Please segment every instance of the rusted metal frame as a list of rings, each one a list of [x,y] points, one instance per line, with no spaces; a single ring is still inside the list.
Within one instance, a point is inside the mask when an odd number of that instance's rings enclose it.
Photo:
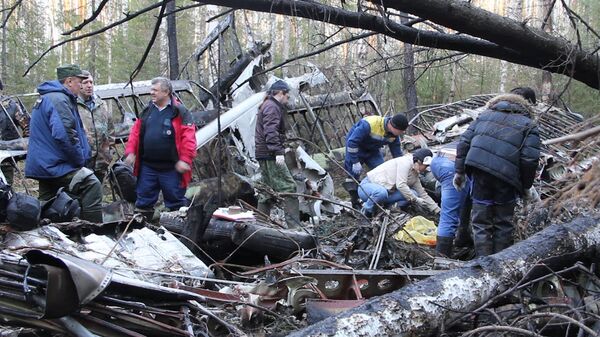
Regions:
[[[78,314],[77,317],[88,324],[85,325],[89,328],[88,329],[94,332],[103,336],[116,337],[126,335],[124,336],[139,337],[144,337],[145,335],[139,333],[134,331],[110,322],[104,320],[98,317],[92,315],[82,314]]]
[[[0,307],[0,316],[5,320],[2,325],[10,325],[15,326],[14,321],[20,322],[26,326],[44,329],[60,333],[64,333],[66,332],[62,326],[53,321],[49,320],[42,320],[35,318],[26,318],[9,314],[3,312],[3,308]]]
[[[380,232],[374,248],[373,255],[371,261],[369,265],[369,269],[377,269],[377,266],[381,252],[382,251],[387,231],[387,227],[389,218],[385,217],[380,228]]]
[[[307,111],[314,121],[314,124],[319,132],[322,140],[326,147],[329,152],[331,152],[331,148],[328,140],[324,133],[323,128],[320,122],[320,121],[315,114],[312,108],[309,104],[302,92],[299,92],[299,96],[301,100],[305,106]],[[311,133],[312,135],[312,130]]]
[[[338,148],[346,146],[340,137],[340,133],[347,134],[346,124],[342,119],[342,122],[336,125],[332,120],[331,113],[329,109],[323,109],[317,108],[315,114],[322,117],[325,113],[325,118],[318,117],[321,119],[324,130],[330,129],[333,136],[334,136],[336,144],[331,146],[333,140],[329,139],[330,147],[333,148]],[[336,126],[339,131],[341,128],[341,133],[336,131]],[[343,118],[347,119],[347,113]]]
[[[103,301],[121,306],[124,308],[131,308],[144,311],[155,314],[162,315],[173,318],[178,319],[181,317],[178,311],[159,308],[152,306],[147,305],[141,302],[133,302],[114,298],[110,297],[101,297],[99,302],[103,302]]]
[[[132,324],[151,329],[161,330],[165,332],[176,334],[176,335],[187,336],[187,332],[164,323],[142,316],[125,311],[113,308],[102,307],[102,306],[97,304],[93,304],[89,306],[92,311],[101,313],[106,315],[110,315],[118,318],[126,322],[132,323]]]
[[[198,288],[182,285],[176,285],[177,289],[180,289],[188,291],[204,296],[209,300],[223,303],[234,303],[242,301],[240,297],[232,294],[223,293],[206,289]]]
[[[25,302],[27,301],[26,296],[20,293],[7,292],[7,291],[0,290],[0,297],[6,298],[18,301]]]
[[[187,306],[183,306],[179,309],[183,317],[182,322],[184,327],[185,327],[189,337],[193,337],[195,336],[193,326],[191,322],[190,315],[190,311],[188,307]]]
[[[352,270],[352,268],[344,265],[337,264],[337,263],[325,260],[296,257],[282,262],[258,268],[248,271],[240,273],[240,274],[245,276],[252,275],[271,270],[283,267],[293,263],[311,263],[324,264],[332,267],[337,268],[348,270]]]
[[[384,293],[394,290],[411,281],[412,278],[421,279],[444,272],[443,271],[427,270],[404,270],[400,269],[392,271],[364,270],[340,270],[299,269],[291,271],[294,274],[313,277],[319,281],[318,288],[326,295],[321,298],[330,298],[333,296],[346,296],[345,290],[349,289],[354,290],[350,287],[356,282],[361,288],[361,292],[362,296],[370,297]],[[326,289],[325,281],[336,281],[340,284],[333,291]],[[386,287],[380,286],[380,282],[388,282],[390,285]],[[368,288],[363,288],[366,284]]]

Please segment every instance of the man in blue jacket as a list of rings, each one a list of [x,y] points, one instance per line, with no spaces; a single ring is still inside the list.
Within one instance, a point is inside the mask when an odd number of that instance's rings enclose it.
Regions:
[[[346,138],[346,148],[344,166],[345,170],[355,179],[347,179],[343,186],[350,194],[353,207],[360,206],[359,201],[356,181],[360,181],[360,176],[363,170],[362,164],[366,164],[369,169],[373,169],[385,161],[381,149],[387,144],[394,159],[403,155],[400,140],[400,136],[404,133],[408,126],[408,121],[405,115],[401,114],[397,114],[392,117],[372,116],[364,117],[351,128]]]
[[[25,176],[39,181],[39,199],[45,201],[54,197],[60,188],[64,188],[66,192],[78,198],[81,205],[81,219],[96,222],[102,222],[102,212],[101,205],[102,197],[101,184],[90,169],[86,168],[91,158],[91,152],[77,107],[77,96],[80,92],[82,79],[87,77],[82,72],[78,65],[65,65],[57,68],[57,80],[47,81],[38,86],[40,97],[36,102],[31,114],[29,147],[25,167]]]
[[[513,218],[516,198],[519,194],[525,199],[531,198],[531,189],[537,170],[541,144],[537,124],[533,119],[533,111],[530,104],[535,104],[535,92],[530,88],[515,88],[511,93],[498,96],[488,102],[487,107],[461,136],[457,149],[454,178],[453,183],[457,190],[462,190],[466,182],[465,174],[469,174],[473,180],[472,193],[473,202],[472,215],[472,223],[476,256],[487,256],[498,252],[513,244]]]

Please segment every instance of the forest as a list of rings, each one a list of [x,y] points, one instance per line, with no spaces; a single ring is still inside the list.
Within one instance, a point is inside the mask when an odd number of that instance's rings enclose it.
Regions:
[[[412,109],[416,106],[445,103],[467,98],[471,95],[503,92],[515,86],[532,86],[546,97],[552,97],[568,105],[571,110],[588,116],[596,113],[599,107],[598,88],[570,78],[567,68],[553,73],[542,71],[551,63],[534,68],[512,63],[510,57],[488,57],[477,54],[427,46],[412,45],[378,31],[380,27],[356,27],[310,19],[310,15],[281,15],[285,10],[285,2],[279,2],[283,9],[278,13],[263,9],[252,10],[252,2],[260,6],[261,1],[249,1],[247,8],[234,11],[236,32],[244,49],[256,41],[271,42],[272,66],[293,58],[302,57],[274,71],[280,77],[298,74],[309,61],[331,77],[329,85],[345,89],[361,86],[367,87],[385,113]],[[191,74],[183,69],[198,45],[229,8],[216,6],[227,2],[171,1],[164,11],[155,41],[150,41],[161,8],[157,2],[140,0],[124,1],[76,0],[16,1],[3,0],[3,15],[1,55],[1,76],[8,94],[31,93],[43,81],[53,77],[55,67],[60,64],[77,63],[92,73],[97,84],[127,82],[140,62],[148,43],[153,43],[143,64],[135,74],[135,80],[146,80],[159,75],[197,80],[209,74]],[[513,20],[524,26],[543,30],[553,37],[569,42],[597,59],[600,46],[598,34],[600,3],[592,0],[476,0],[468,2],[474,6]],[[425,31],[460,37],[468,34],[431,20],[417,19],[418,15],[389,9],[386,13],[391,22],[404,22],[415,20],[410,26]],[[367,2],[324,1],[320,4],[351,13],[357,10],[377,16],[383,7]],[[492,34],[498,27],[485,25],[485,18],[481,18],[482,34]],[[100,5],[101,9],[90,23],[78,29],[72,29],[91,16]],[[73,40],[45,53],[50,47],[68,39]],[[168,26],[168,17],[176,23],[176,34]],[[169,35],[176,35],[175,48],[169,46]],[[378,33],[356,38],[371,31]],[[416,91],[404,90],[414,86]],[[301,58],[316,51],[315,55]],[[86,36],[97,31],[101,33]]]
[[[600,336],[600,272],[597,267],[600,239],[600,0],[1,0],[0,81],[0,336],[449,336]]]

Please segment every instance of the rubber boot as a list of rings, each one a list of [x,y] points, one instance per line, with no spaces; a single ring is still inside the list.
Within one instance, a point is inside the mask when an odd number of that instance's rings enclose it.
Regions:
[[[487,256],[494,253],[493,236],[493,210],[492,206],[487,206],[474,203],[472,211],[472,224],[474,244],[476,257]]]
[[[358,195],[358,185],[353,181],[347,180],[342,183],[344,188],[348,193],[349,194],[351,199],[352,207],[356,209],[360,209],[361,205],[360,199]]]
[[[295,197],[291,198],[286,198],[285,201],[284,212],[285,210],[285,218],[288,228],[292,229],[293,228],[299,228],[301,225],[299,215],[299,202],[298,198]]]
[[[513,219],[515,204],[513,203],[503,205],[494,205],[494,211],[495,217],[494,228],[493,249],[494,253],[500,252],[513,244],[513,231],[514,233]]]
[[[437,236],[436,239],[436,252],[439,254],[447,257],[450,258],[452,254],[453,242],[454,238],[452,237]]]
[[[469,197],[468,199],[463,205],[460,211],[460,222],[456,232],[454,244],[455,247],[463,247],[473,248],[474,242],[473,243],[471,220],[471,211],[472,205]]]

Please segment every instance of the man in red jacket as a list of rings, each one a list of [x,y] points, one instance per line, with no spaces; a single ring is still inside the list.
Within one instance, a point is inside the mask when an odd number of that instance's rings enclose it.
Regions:
[[[191,168],[196,152],[195,126],[189,112],[177,99],[172,96],[173,90],[171,83],[166,77],[156,77],[151,82],[151,94],[152,100],[136,121],[131,131],[125,151],[125,162],[130,165],[134,165],[134,173],[137,177],[137,192],[136,208],[142,212],[153,212],[153,207],[158,199],[159,192],[162,191],[166,208],[173,210],[188,205],[189,201],[185,197],[185,190],[191,179]]]

